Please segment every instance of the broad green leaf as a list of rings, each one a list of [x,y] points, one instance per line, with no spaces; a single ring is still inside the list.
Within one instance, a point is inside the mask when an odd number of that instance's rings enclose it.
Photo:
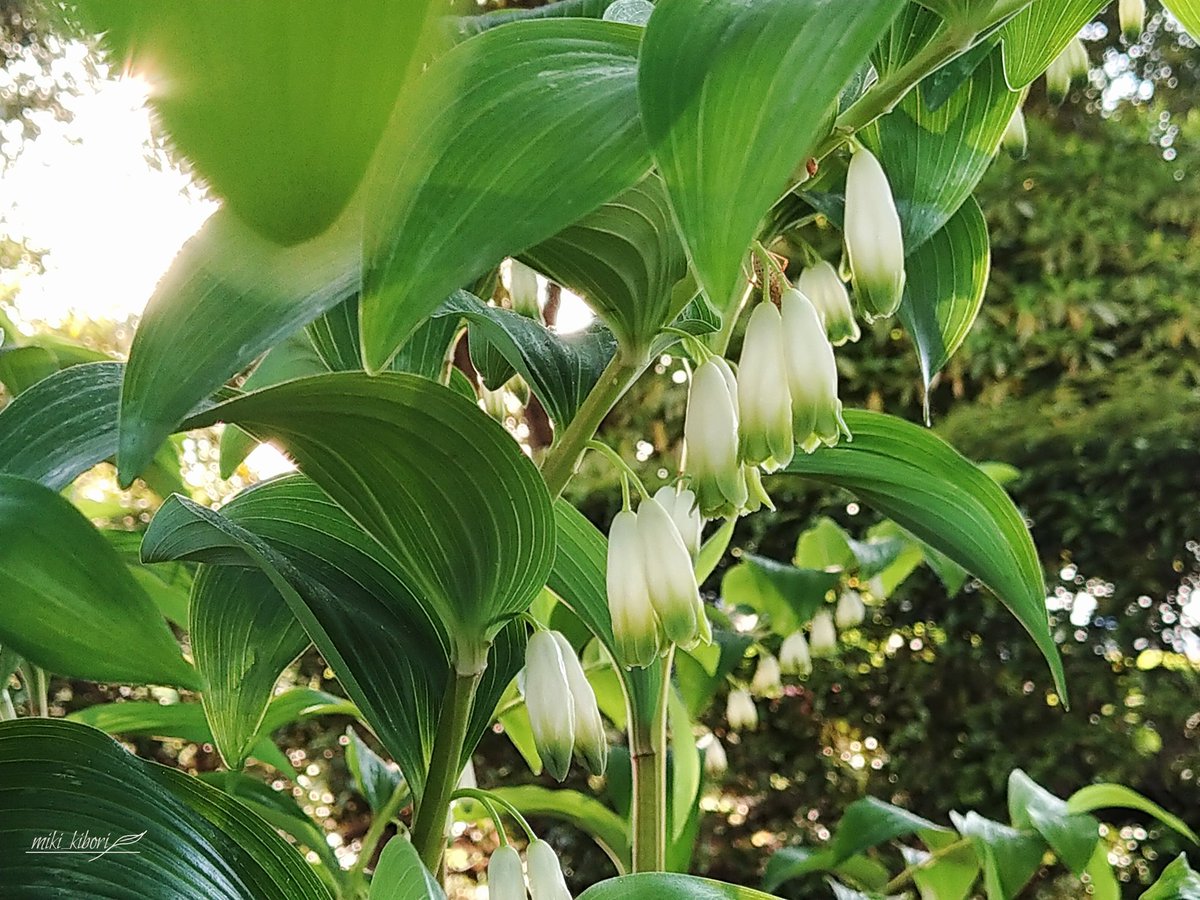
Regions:
[[[482,641],[488,641],[508,619],[525,610],[544,583],[554,557],[554,526],[549,498],[539,474],[508,432],[455,392],[417,376],[389,373],[373,377],[360,373],[337,373],[292,381],[232,400],[189,420],[191,428],[221,421],[236,423],[260,440],[274,440],[299,462],[300,468],[394,557],[426,607],[437,612],[458,653],[469,653]]]
[[[228,767],[239,769],[257,740],[262,721],[279,675],[310,643],[308,636],[268,577],[259,570],[243,568],[202,566],[195,579],[190,607],[190,635],[194,662],[207,684],[202,701],[218,750]]]
[[[700,754],[694,738],[694,724],[678,691],[672,688],[668,697],[668,727],[670,738],[670,770],[668,779],[669,803],[667,814],[668,828],[667,837],[668,843],[678,842],[699,814],[698,806],[702,780],[702,767]]]
[[[330,896],[306,862],[265,821],[222,792],[180,772],[132,757],[110,738],[90,727],[62,720],[28,719],[0,723],[0,827],[0,862],[5,888],[21,896],[71,895],[139,900],[146,897],[239,900],[306,900]],[[120,851],[97,856],[75,853],[29,853],[56,830],[70,835],[87,829],[93,835],[110,836]]]
[[[263,238],[227,209],[218,210],[182,248],[148,303],[134,337],[121,394],[119,472],[124,484],[145,468],[162,441],[192,409],[222,387],[226,380],[304,325],[350,295],[359,285],[360,208],[353,206],[327,230],[311,240],[286,248]]]
[[[1010,774],[1008,786],[1008,803],[1012,824],[1019,828],[1036,830],[1043,837],[1065,866],[1077,875],[1082,873],[1089,863],[1099,840],[1099,822],[1090,815],[1070,812],[1067,803],[1040,786],[1020,769],[1014,769]]]
[[[1010,498],[992,479],[935,435],[911,423],[878,413],[850,410],[845,416],[855,440],[793,459],[787,471],[853,491],[867,503],[972,573],[1000,598],[1027,629],[1048,662],[1059,694],[1066,702],[1066,686],[1061,660],[1049,628],[1041,568],[1027,525]]]
[[[1170,813],[1157,804],[1128,787],[1118,784],[1100,783],[1087,786],[1077,791],[1066,801],[1069,810],[1073,813],[1083,813],[1112,808],[1132,809],[1152,816],[1168,827],[1177,832],[1196,844],[1200,844],[1200,837],[1179,817]]]
[[[398,789],[405,784],[403,776],[396,765],[385,761],[366,744],[353,727],[348,727],[346,733],[348,740],[346,747],[346,756],[347,766],[354,780],[355,788],[367,801],[373,812],[379,813]]]
[[[1108,4],[1108,0],[1035,0],[1006,23],[1001,30],[1003,44],[1004,66],[1008,84],[1015,90],[1023,89],[1044,72],[1050,64],[1089,21]]]
[[[611,329],[623,346],[635,352],[649,347],[651,339],[681,311],[673,288],[687,274],[687,258],[675,227],[662,180],[653,173],[634,186],[544,242],[520,254],[522,261],[580,295]]]
[[[1158,880],[1145,892],[1140,896],[1140,900],[1200,900],[1200,875],[1190,867],[1187,857],[1182,854],[1166,867]]]
[[[197,689],[203,683],[196,670],[181,657],[180,648],[161,615],[113,549],[93,526],[61,496],[31,480],[0,474],[0,597],[0,641],[47,671],[93,680],[177,685]]]
[[[1200,39],[1200,0],[1163,0],[1163,6],[1175,16],[1193,38]]]
[[[787,635],[805,625],[825,602],[826,593],[836,587],[840,579],[840,574],[801,568],[750,554],[743,554],[741,563],[727,570],[722,581],[721,593],[726,602],[735,605],[745,605],[767,616],[773,631],[781,635]]]
[[[972,839],[983,862],[984,875],[988,900],[1014,900],[1040,866],[1046,845],[1040,836],[1033,832],[1019,830],[985,818],[974,812],[961,816],[952,812],[951,818],[960,833]]]
[[[467,292],[457,291],[440,307],[435,316],[449,315],[468,319],[470,334],[481,334],[526,381],[542,403],[558,429],[566,428],[616,352],[616,342],[611,332],[602,324],[596,323],[581,332],[560,337],[541,323],[510,310],[489,306]]]
[[[151,0],[72,0],[84,28],[104,35],[102,41],[115,65],[132,70],[148,82],[152,104],[172,142],[239,217],[271,239],[288,245],[315,236],[331,224],[345,207],[365,173],[397,98],[430,51],[427,39],[441,6],[429,0],[362,0],[332,28],[329,16],[299,2],[274,2],[219,9],[202,0],[179,0],[166,7]]]
[[[831,846],[834,865],[866,850],[885,842],[916,833],[945,832],[949,830],[904,809],[871,797],[866,797],[851,804],[846,810],[839,824]]]
[[[566,17],[573,18],[588,18],[601,19],[613,0],[557,0],[538,7],[503,9],[490,12],[480,15],[458,17],[454,23],[454,31],[462,38],[505,24],[529,19]]]
[[[736,518],[727,518],[719,528],[704,541],[697,556],[695,563],[695,570],[697,581],[701,586],[709,578],[716,569],[727,550],[737,523]]]
[[[827,572],[838,572],[853,569],[857,561],[848,536],[833,520],[827,517],[821,517],[798,537],[792,563],[802,568]]]
[[[52,352],[40,346],[22,346],[18,347],[0,347],[0,384],[10,396],[16,397],[45,378],[60,370],[58,360]]]
[[[601,882],[591,887],[578,896],[578,900],[644,900],[651,897],[655,900],[776,900],[771,895],[752,889],[689,875],[661,873],[643,873],[623,876]]]
[[[787,881],[812,873],[829,871],[874,889],[881,888],[891,879],[887,869],[874,860],[862,855],[852,857],[839,863],[835,863],[830,849],[816,849],[800,847],[786,847],[770,855],[763,877],[763,887],[768,890],[774,890]]]
[[[212,741],[212,733],[206,721],[202,705],[198,703],[183,702],[164,704],[154,700],[101,703],[86,707],[70,714],[68,718],[113,735],[144,735],[163,738],[176,738],[192,743],[206,743]]]
[[[707,646],[701,645],[690,651],[677,650],[675,661],[677,688],[691,715],[698,718],[708,709],[719,690],[725,683],[727,678],[741,663],[747,650],[753,641],[753,636],[713,627],[713,644]]]
[[[916,346],[926,392],[932,380],[961,345],[981,308],[990,272],[990,246],[986,221],[976,201],[969,197],[945,226],[908,256],[905,263],[907,278],[904,298],[899,311],[900,318]]]
[[[905,251],[910,255],[941,229],[967,200],[992,161],[1021,95],[1005,83],[1001,54],[997,48],[936,110],[930,110],[925,94],[928,88],[922,82],[890,113],[859,132],[863,141],[878,157],[889,178],[903,230]]]
[[[373,875],[368,900],[444,900],[445,895],[440,886],[425,867],[412,843],[403,835],[396,835],[385,845]]]
[[[829,128],[829,115],[842,91],[903,5],[903,0],[864,0],[854,3],[832,3],[821,0],[759,0],[753,4],[732,0],[661,0],[645,31],[638,75],[643,124],[697,276],[712,302],[723,309],[731,299],[741,276],[743,260],[764,215],[786,191],[789,178],[800,168]]]
[[[1085,874],[1088,878],[1091,889],[1091,896],[1099,900],[1120,900],[1121,894],[1119,882],[1108,859],[1108,847],[1101,841],[1096,847],[1086,869]]]
[[[562,789],[548,789],[535,784],[495,788],[492,792],[501,799],[512,803],[523,815],[549,818],[569,823],[592,837],[613,862],[619,872],[623,873],[631,870],[631,838],[627,822],[595,798],[574,790]]]
[[[358,371],[362,369],[358,296],[352,296],[309,324],[306,331],[316,351],[330,371]],[[421,375],[432,380],[441,380],[453,338],[458,329],[458,322],[450,316],[428,319],[402,347],[391,364],[391,370]]]
[[[922,837],[928,848],[939,854],[936,859],[931,859],[931,853],[913,849],[902,851],[908,865],[920,865],[913,873],[913,880],[921,893],[922,900],[967,900],[981,872],[981,862],[975,851],[973,842],[964,843],[958,836],[952,832],[948,834],[925,833]]]
[[[396,108],[369,178],[374,188],[366,210],[362,328],[364,362],[372,372],[382,369],[409,335],[448,294],[513,255],[547,239],[641,179],[650,167],[637,110],[635,70],[640,28],[585,19],[556,19],[516,23],[481,33],[461,43],[432,64]]]

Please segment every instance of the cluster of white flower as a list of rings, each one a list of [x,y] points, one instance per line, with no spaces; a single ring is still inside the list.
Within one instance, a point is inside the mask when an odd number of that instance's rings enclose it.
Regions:
[[[524,900],[531,896],[533,900],[572,900],[558,859],[550,845],[538,838],[530,842],[526,851],[527,863],[527,875],[524,869],[519,852],[507,843],[494,851],[489,861],[487,886],[489,900]]]
[[[572,646],[560,632],[539,630],[529,640],[526,651],[525,666],[519,681],[529,715],[534,741],[546,770],[560,782],[566,777],[573,753],[578,755],[593,774],[602,775],[606,769],[608,746],[603,723],[594,692]]]

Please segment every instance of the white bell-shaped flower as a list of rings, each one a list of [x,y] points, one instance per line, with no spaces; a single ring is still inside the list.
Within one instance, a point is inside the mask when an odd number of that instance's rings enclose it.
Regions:
[[[574,714],[574,751],[583,759],[592,775],[604,775],[608,752],[607,736],[594,691],[569,641],[559,631],[550,632],[559,646],[570,691]]]
[[[496,849],[492,854],[487,867],[487,888],[489,900],[527,900],[527,895],[522,863],[520,856],[516,849],[506,844]]]
[[[868,322],[894,314],[901,302],[906,278],[904,265],[905,253],[901,224],[887,176],[875,156],[862,147],[851,158],[847,177],[844,234],[856,296]]]
[[[539,839],[535,839],[528,845],[527,852],[529,889],[532,900],[572,900],[557,856],[549,844]]]
[[[859,592],[848,588],[840,596],[835,611],[835,619],[836,627],[843,630],[856,627],[864,621],[866,610],[865,605]]]
[[[666,639],[687,648],[695,645],[701,638],[700,620],[705,615],[699,593],[691,557],[671,517],[655,499],[649,497],[640,504],[637,515],[638,533],[643,554],[643,566],[653,608]]]
[[[727,754],[721,742],[715,735],[710,732],[699,743],[704,755],[704,769],[709,776],[718,777],[724,774],[728,769],[728,759]]]
[[[1147,10],[1145,0],[1120,0],[1119,7],[1119,19],[1122,36],[1130,43],[1134,43],[1140,39],[1144,28]]]
[[[736,688],[729,692],[727,700],[726,716],[729,726],[734,730],[753,730],[757,728],[758,722],[757,710],[752,696],[748,690]]]
[[[747,500],[742,511],[746,513],[753,513],[765,508],[775,511],[775,506],[763,484],[760,469],[754,465],[743,465],[744,478],[747,488]]]
[[[687,471],[690,476],[690,486],[695,492],[701,514],[708,519],[738,514],[746,501],[746,485],[738,459],[738,414],[736,381],[726,362],[718,357],[712,357],[697,368],[693,378],[688,399],[684,430],[687,450]]]
[[[762,696],[777,696],[782,690],[781,667],[777,658],[768,652],[760,656],[751,684],[752,693]]]
[[[833,617],[828,610],[821,610],[816,613],[812,619],[809,645],[811,656],[815,658],[824,658],[834,655],[837,650],[837,634]]]
[[[739,440],[741,459],[750,464],[760,464],[769,472],[781,468],[791,461],[794,450],[791,404],[785,356],[783,322],[779,311],[771,301],[764,301],[755,308],[747,325],[737,379],[740,416]]]
[[[541,311],[539,301],[539,288],[536,271],[515,259],[509,261],[509,291],[513,310],[521,315],[541,321]]]
[[[527,646],[524,671],[521,682],[535,743],[547,771],[560,782],[565,778],[569,768],[575,737],[574,705],[561,651],[551,632],[539,630],[531,636]]]
[[[1068,45],[1064,52],[1067,61],[1069,73],[1072,80],[1086,78],[1090,71],[1090,63],[1086,46],[1080,38],[1076,36]]]
[[[1089,70],[1089,62],[1085,45],[1078,38],[1074,38],[1060,54],[1051,63],[1046,72],[1046,85],[1049,98],[1056,103],[1062,103],[1068,94],[1072,84],[1076,79],[1086,76]]]
[[[860,339],[861,331],[855,318],[847,289],[834,266],[824,259],[803,270],[797,281],[796,288],[813,302],[831,343],[836,347],[848,342],[855,342]]]
[[[608,601],[619,663],[627,667],[644,667],[650,665],[657,657],[660,639],[659,627],[651,601],[636,513],[624,509],[614,518],[609,535],[606,576]]]
[[[696,503],[696,494],[691,490],[668,486],[664,486],[655,493],[654,498],[670,515],[678,530],[685,546],[693,559],[698,555],[702,542],[703,520]]]
[[[802,631],[795,631],[786,637],[781,647],[779,659],[782,672],[786,674],[806,676],[812,672],[812,663],[808,643]]]
[[[840,434],[850,435],[842,416],[842,405],[837,395],[838,375],[833,349],[820,322],[816,309],[804,294],[794,289],[784,291],[781,303],[786,346],[786,359],[795,439],[805,451],[810,453],[823,443],[828,446],[836,445]]]
[[[1028,140],[1026,122],[1022,108],[1018,106],[1010,119],[1003,136],[1001,145],[1011,156],[1022,159],[1026,156]]]

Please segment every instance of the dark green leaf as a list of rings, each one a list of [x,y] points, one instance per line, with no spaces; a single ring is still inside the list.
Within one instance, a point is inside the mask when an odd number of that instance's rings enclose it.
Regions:
[[[503,9],[480,15],[458,17],[454,22],[454,31],[462,38],[508,23],[530,19],[569,17],[600,19],[613,0],[559,0],[538,7]]]
[[[1024,88],[1040,75],[1089,21],[1108,4],[1108,0],[1035,0],[1016,15],[1002,29],[1004,64],[1008,83],[1015,91]]]
[[[722,580],[722,594],[727,603],[746,606],[768,616],[773,631],[781,635],[787,635],[805,625],[823,604],[827,592],[835,588],[840,580],[840,574],[800,568],[750,554],[742,554],[742,563],[729,569]]]
[[[359,299],[354,295],[309,324],[306,330],[316,350],[330,371],[358,371],[362,369],[362,356],[359,332]],[[421,375],[432,380],[440,380],[446,365],[450,344],[458,328],[458,322],[452,316],[427,320],[402,347],[391,364],[391,370]]]
[[[1100,783],[1087,786],[1077,791],[1066,801],[1069,810],[1073,813],[1083,813],[1112,808],[1132,809],[1150,815],[1196,844],[1200,844],[1200,837],[1179,817],[1168,812],[1160,806],[1137,792],[1123,785],[1107,783]]]
[[[901,808],[871,797],[867,797],[853,803],[847,808],[839,825],[831,846],[832,859],[835,865],[863,851],[897,838],[918,833],[945,832],[949,830]]]
[[[591,836],[610,858],[620,873],[631,869],[631,839],[627,822],[594,798],[573,790],[561,789],[549,789],[535,785],[493,788],[493,793],[503,800],[510,802],[525,815],[550,818],[569,823]]]
[[[423,864],[417,852],[409,840],[403,835],[395,836],[385,845],[372,879],[369,900],[444,900],[445,894]]]
[[[650,897],[656,900],[775,900],[771,896],[760,891],[688,875],[660,873],[645,873],[623,876],[598,883],[580,894],[578,900],[645,900]]]
[[[40,346],[0,347],[0,383],[11,397],[16,397],[45,378],[60,370],[58,358],[50,351]]]
[[[989,900],[1011,900],[1017,896],[1040,866],[1046,844],[1038,834],[1013,828],[987,819],[970,811],[965,817],[951,812],[951,819],[961,834],[972,839],[983,862],[984,876]]]
[[[353,727],[348,727],[346,733],[349,742],[346,746],[347,765],[354,780],[355,788],[367,801],[372,811],[378,814],[404,782],[403,775],[396,766],[385,761],[364,742]]]
[[[1008,802],[1011,822],[1018,828],[1035,830],[1043,837],[1062,862],[1078,876],[1087,867],[1099,839],[1099,822],[1090,815],[1070,812],[1066,802],[1050,793],[1035,782],[1019,768],[1010,773],[1008,788]]]

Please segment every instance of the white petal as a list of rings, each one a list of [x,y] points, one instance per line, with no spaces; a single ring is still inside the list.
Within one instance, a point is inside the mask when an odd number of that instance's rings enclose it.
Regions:
[[[540,630],[530,637],[526,652],[523,684],[526,704],[536,745],[547,770],[560,781],[565,778],[570,762],[574,741],[574,710],[561,652],[553,636],[547,631]]]

